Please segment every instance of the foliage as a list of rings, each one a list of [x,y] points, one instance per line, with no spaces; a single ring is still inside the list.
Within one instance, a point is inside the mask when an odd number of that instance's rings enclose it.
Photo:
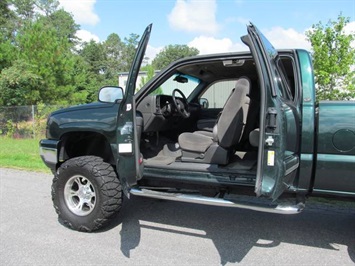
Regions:
[[[9,137],[13,137],[15,132],[15,127],[12,120],[8,120],[6,123],[6,136]]]
[[[44,21],[44,23],[48,23],[51,28],[54,28],[58,38],[67,41],[65,45],[69,45],[71,48],[75,48],[73,47],[78,44],[78,39],[75,35],[76,33],[80,28],[78,24],[76,24],[71,14],[70,14],[62,9],[56,11],[51,13],[47,16],[46,17],[42,17],[39,19]]]
[[[79,53],[84,59],[88,65],[89,66],[88,70],[93,74],[98,75],[102,73],[104,73],[105,69],[104,63],[105,57],[102,44],[101,43],[97,43],[93,40],[89,41],[91,42],[85,44],[83,48]]]
[[[0,43],[0,72],[5,68],[10,67],[13,61],[16,60],[16,49],[11,42],[11,40],[5,40],[7,38],[1,36],[1,32],[0,35],[0,39],[4,40],[2,41]]]
[[[199,53],[198,49],[191,47],[186,46],[188,45],[168,45],[158,54],[157,55],[153,61],[152,64],[155,69],[161,70],[172,62],[185,57],[198,55]]]
[[[40,105],[24,106],[12,106],[0,107],[0,135],[5,136],[17,138],[44,138],[45,134],[47,118],[51,112],[67,106],[55,105],[50,105],[38,104]]]
[[[1,0],[0,6],[0,106],[51,104],[72,105],[96,101],[98,89],[105,85],[117,85],[119,72],[129,72],[140,36],[133,33],[122,39],[116,34],[111,34],[102,42],[89,41],[83,42],[75,36],[80,28],[75,22],[72,15],[61,8],[58,0]],[[182,45],[170,45],[164,50],[155,61],[154,69],[158,69],[179,58],[198,54],[198,50]],[[148,70],[148,76],[143,82],[147,82],[154,74],[153,68]]]
[[[355,37],[354,33],[348,34],[344,33],[344,29],[349,22],[349,19],[339,15],[337,21],[329,21],[325,26],[320,22],[312,26],[312,29],[307,32],[306,34],[312,45],[312,53],[317,89],[317,99],[324,100],[355,99],[355,76],[354,72],[355,62],[355,48],[351,46],[355,41]]]
[[[80,27],[74,21],[73,16],[59,7],[59,0],[1,0],[0,6],[0,106],[28,105],[44,103],[49,104],[78,104],[96,101],[98,89],[105,85],[117,85],[119,72],[128,71],[132,62],[138,41],[140,35],[132,34],[123,40],[116,34],[110,34],[104,42],[91,42],[83,43],[75,36]]]
[[[77,95],[74,72],[75,68],[75,55],[70,51],[71,46],[70,42],[66,39],[60,37],[54,28],[40,20],[38,20],[32,23],[28,23],[23,29],[22,34],[18,36],[17,41],[19,49],[22,53],[17,56],[27,62],[32,66],[31,71],[41,77],[43,84],[36,88],[39,96],[35,102],[28,102],[25,104],[33,104],[43,102],[50,104],[55,103],[64,103],[68,101],[81,103],[80,102],[85,101],[85,94]]]
[[[34,19],[36,14],[34,9],[36,0],[9,0],[8,3],[12,5],[14,9],[17,16],[16,17],[18,29],[20,27],[22,22],[25,21],[29,21]]]
[[[136,90],[137,91],[139,91],[149,80],[153,78],[155,74],[155,70],[153,66],[152,65],[148,65],[144,67],[143,66],[142,71],[146,71],[147,75],[146,76],[141,78],[140,83]],[[154,92],[154,94],[162,94],[162,90],[159,86]]]
[[[13,21],[14,22],[15,15],[14,11],[11,10],[9,6],[10,2],[9,0],[3,0],[1,1],[0,2],[0,35],[1,41],[6,41],[10,39],[11,39],[14,27]]]
[[[75,36],[81,27],[76,24],[71,14],[60,8],[58,0],[1,0],[0,5],[0,106],[51,104],[71,105],[96,101],[98,89],[105,85],[117,85],[119,72],[129,72],[140,36],[133,33],[123,39],[115,33],[111,34],[102,42],[89,41],[84,43]],[[354,72],[355,58],[354,48],[350,44],[355,41],[354,34],[344,34],[344,28],[350,20],[339,15],[337,22],[331,21],[324,26],[321,22],[313,26],[307,35],[312,44],[315,72],[318,88],[317,92],[320,99],[326,99],[355,98]],[[161,70],[173,61],[184,57],[197,55],[199,51],[186,45],[168,45],[156,56],[151,65],[147,65],[148,77],[142,80],[141,88],[154,74],[154,69]]]
[[[14,60],[14,56],[15,50],[12,44],[12,38],[14,26],[14,21],[15,15],[13,11],[9,8],[9,4],[10,4],[9,0],[0,1],[0,72],[4,68],[11,66],[11,62]]]
[[[1,99],[0,104],[9,106],[33,104],[40,100],[40,92],[36,89],[42,87],[43,81],[41,77],[32,71],[33,67],[28,63],[22,60],[16,60],[12,66],[3,70],[0,79],[0,89]]]
[[[73,36],[78,28],[71,15],[63,10],[57,10],[58,4],[57,0],[48,0],[44,1],[36,0],[9,0],[7,4],[12,3],[14,12],[13,21],[8,25],[17,25],[16,29],[12,28],[8,26],[7,30],[13,33],[3,37],[0,46],[0,53],[5,56],[0,56],[0,65],[1,69],[0,84],[0,105],[30,105],[43,102],[48,103],[82,103],[86,101],[87,93],[80,90],[76,87],[78,80],[77,67],[76,62],[77,55],[73,53],[72,49],[74,46]],[[46,14],[45,16],[35,12],[35,8]],[[83,72],[83,69],[78,72]]]
[[[107,37],[106,41],[103,42],[103,52],[105,55],[104,66],[105,64],[105,77],[108,79],[116,79],[117,81],[117,76],[120,71],[124,71],[124,60],[122,60],[123,54],[123,52],[125,45],[117,34],[113,33]]]
[[[139,42],[139,35],[135,34],[131,33],[133,34],[130,34],[129,38],[124,38],[124,47],[122,51],[122,59],[123,59],[121,63],[122,64],[122,68],[121,71],[129,71],[131,66],[134,59],[136,48]]]

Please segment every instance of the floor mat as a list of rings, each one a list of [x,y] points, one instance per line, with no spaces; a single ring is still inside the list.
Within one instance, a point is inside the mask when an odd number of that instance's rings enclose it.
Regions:
[[[169,144],[165,144],[161,151],[155,156],[151,158],[146,159],[145,161],[145,165],[150,166],[159,166],[168,165],[176,161],[177,158],[181,157],[181,150],[180,150],[178,145],[174,143],[167,143]]]
[[[158,154],[158,156],[145,160],[144,164],[148,166],[159,165],[168,165],[174,162],[175,162],[176,158],[175,157],[159,156]]]
[[[246,170],[251,170],[256,164],[256,160],[238,160],[234,162],[227,165],[225,168],[231,169]]]

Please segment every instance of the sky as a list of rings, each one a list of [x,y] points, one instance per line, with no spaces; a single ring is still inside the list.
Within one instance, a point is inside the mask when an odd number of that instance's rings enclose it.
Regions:
[[[98,42],[105,41],[108,35],[115,33],[119,35],[121,39],[128,38],[131,33],[141,35],[148,24],[153,23],[153,28],[146,54],[151,61],[164,46],[171,44],[184,44],[199,49],[200,54],[205,54],[223,52],[244,51],[248,48],[240,41],[240,37],[246,34],[246,25],[251,22],[258,27],[276,48],[298,48],[311,49],[310,43],[306,39],[305,32],[311,28],[313,24],[320,22],[324,25],[330,20],[335,21],[340,14],[351,19],[346,29],[347,33],[355,33],[355,0],[59,0],[62,7],[73,15],[76,22],[81,28],[77,35],[84,41],[94,40]]]

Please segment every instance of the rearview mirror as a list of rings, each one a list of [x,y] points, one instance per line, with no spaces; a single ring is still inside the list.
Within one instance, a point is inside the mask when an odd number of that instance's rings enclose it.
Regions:
[[[185,77],[180,75],[177,75],[173,80],[179,83],[188,83],[188,78]]]
[[[113,103],[119,100],[122,100],[123,98],[123,90],[121,87],[113,86],[106,86],[102,88],[101,88],[99,92],[99,96],[98,98],[100,102]]]

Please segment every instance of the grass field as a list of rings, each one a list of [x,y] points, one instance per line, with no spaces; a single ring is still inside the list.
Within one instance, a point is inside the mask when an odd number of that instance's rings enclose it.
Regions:
[[[20,169],[35,171],[50,172],[48,168],[44,164],[41,159],[39,153],[39,140],[35,139],[18,139],[6,138],[0,137],[0,167]]]

